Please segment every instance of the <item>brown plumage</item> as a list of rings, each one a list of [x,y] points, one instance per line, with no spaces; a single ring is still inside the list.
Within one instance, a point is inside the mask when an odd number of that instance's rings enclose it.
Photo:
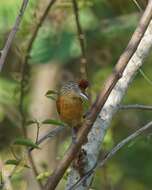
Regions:
[[[66,83],[61,89],[58,96],[56,104],[57,104],[57,110],[59,114],[61,120],[67,124],[71,127],[78,127],[81,125],[83,117],[84,110],[83,109],[83,98],[85,98],[86,97],[84,93],[83,94],[78,84],[72,81],[71,81],[67,83]]]

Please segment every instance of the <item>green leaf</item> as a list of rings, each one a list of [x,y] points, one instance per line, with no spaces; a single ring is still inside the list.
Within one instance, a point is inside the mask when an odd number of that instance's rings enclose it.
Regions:
[[[62,122],[57,120],[49,119],[44,120],[42,123],[44,124],[48,124],[60,126],[65,126],[65,123]]]
[[[23,168],[24,167],[27,168],[32,168],[26,164],[24,164],[23,163],[25,162],[21,163],[23,162],[21,160],[17,160],[13,159],[12,160],[8,160],[4,163],[7,165],[14,165],[16,166],[21,165],[23,164]]]
[[[57,95],[58,93],[58,92],[51,90],[47,91],[47,93],[45,95],[46,97],[52,99],[52,100],[56,100],[56,98],[52,95]]]
[[[50,95],[47,95],[46,97],[55,101],[56,101],[56,98]]]
[[[65,63],[68,59],[69,61],[69,57],[71,57],[70,51],[71,47],[71,45],[75,37],[73,34],[73,33],[66,31],[58,31],[51,29],[50,31],[48,28],[48,30],[44,32],[44,29],[42,29],[39,34],[33,46],[31,54],[31,63],[36,63],[34,64],[41,63],[45,63],[51,60],[59,60],[59,63]]]
[[[33,142],[29,139],[22,138],[18,138],[14,141],[14,145],[21,145],[34,148],[39,148],[38,145]]]
[[[53,94],[57,94],[59,93],[53,90],[48,90],[46,94],[47,95]]]
[[[24,167],[30,169],[32,168],[26,164],[25,163]]]
[[[35,178],[40,181],[49,177],[51,174],[50,172],[44,172],[42,173],[41,173]]]
[[[11,159],[13,160],[8,160],[4,163],[7,165],[18,165],[20,162],[20,160],[19,160]]]

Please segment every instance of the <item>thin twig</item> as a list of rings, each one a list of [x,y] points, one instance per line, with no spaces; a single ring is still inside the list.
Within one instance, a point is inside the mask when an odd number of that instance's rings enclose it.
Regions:
[[[32,51],[33,44],[37,36],[39,30],[41,26],[49,12],[50,9],[55,2],[57,0],[51,0],[44,11],[44,12],[38,23],[34,29],[34,30],[30,39],[26,50],[26,54],[22,64],[21,79],[20,96],[19,109],[21,114],[22,122],[22,126],[24,137],[28,138],[27,137],[26,122],[26,115],[24,111],[24,103],[25,91],[27,84],[26,77],[26,73],[28,65],[28,61],[30,56],[31,49]],[[28,155],[29,161],[32,167],[35,177],[37,177],[38,173],[37,169],[32,156],[31,154],[32,153],[28,151]],[[38,183],[41,189],[43,188],[42,182],[40,181],[38,181]]]
[[[35,143],[37,144],[39,136],[40,128],[40,126],[38,122],[36,123],[37,127],[37,130]]]
[[[134,3],[142,14],[143,10],[137,1],[138,0],[133,0]]]
[[[65,126],[61,126],[59,127],[55,127],[57,128],[53,129],[49,132],[43,136],[38,140],[36,144],[39,145],[43,142],[48,139],[50,139],[57,135],[58,133],[59,135],[59,132],[63,131],[64,127]],[[36,148],[31,147],[29,150],[29,152],[30,152]]]
[[[21,6],[20,10],[15,22],[13,27],[10,33],[3,49],[1,52],[0,63],[0,71],[1,71],[7,56],[9,50],[11,46],[17,32],[19,28],[19,26],[23,17],[25,10],[29,1],[30,0],[23,0],[23,2]]]
[[[139,69],[139,71],[140,73],[149,84],[152,85],[152,80],[146,75],[142,69]]]
[[[134,109],[139,110],[143,110],[152,111],[152,106],[148,105],[132,104],[134,105],[120,105],[118,109],[123,110]]]
[[[29,151],[28,153],[28,158],[32,168],[33,172],[36,178],[39,174],[37,168],[31,153]],[[42,189],[43,189],[43,186],[42,182],[41,182],[38,180],[37,179],[39,187]]]
[[[62,159],[53,173],[48,179],[46,184],[44,188],[46,190],[54,190],[61,179],[64,174],[64,173],[71,163],[80,149],[93,125],[100,111],[101,111],[111,92],[117,83],[120,78],[121,78],[124,71],[129,61],[135,52],[147,28],[149,24],[152,17],[152,1],[149,1],[149,2],[145,11],[140,21],[138,26],[135,31],[127,47],[124,52],[121,56],[115,68],[115,71],[107,80],[103,90],[101,91],[94,104],[91,108],[90,110],[90,114],[89,115],[80,129],[77,136],[76,143],[71,145],[68,150],[67,150],[65,155]]]
[[[79,15],[79,11],[78,7],[77,0],[72,0],[73,4],[73,8],[76,22],[78,36],[81,50],[82,56],[80,62],[80,70],[81,78],[87,79],[88,81],[88,77],[87,62],[86,52],[85,43],[85,39],[84,35],[80,22]]]
[[[26,50],[26,54],[22,64],[21,79],[21,89],[19,108],[20,106],[20,111],[22,118],[22,127],[24,130],[24,135],[26,135],[26,128],[25,130],[23,126],[25,126],[26,121],[23,119],[25,118],[24,113],[23,107],[25,92],[25,88],[27,83],[26,78],[26,73],[28,64],[28,60],[30,57],[30,53],[32,49],[33,45],[34,42],[37,36],[39,30],[41,26],[48,14],[50,9],[51,9],[54,4],[56,0],[51,0],[46,7],[46,8],[40,19],[35,27],[30,39]]]
[[[104,166],[107,162],[109,160],[121,149],[127,144],[131,141],[138,137],[138,136],[142,134],[151,127],[152,127],[152,121],[150,121],[150,122],[141,128],[137,130],[126,138],[124,139],[115,146],[105,157],[100,163],[96,163],[94,167],[90,170],[80,179],[72,186],[67,190],[74,190],[79,187],[79,185],[83,183],[89,176],[93,174],[98,167],[100,167],[100,168]]]

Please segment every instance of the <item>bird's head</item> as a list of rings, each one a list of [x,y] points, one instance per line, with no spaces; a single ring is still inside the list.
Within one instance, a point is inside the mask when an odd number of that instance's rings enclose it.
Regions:
[[[61,96],[62,95],[66,95],[69,96],[67,95],[81,97],[83,99],[88,100],[88,97],[87,96],[81,88],[80,89],[79,83],[77,83],[73,81],[70,81],[68,82],[64,85],[62,87],[60,91]]]

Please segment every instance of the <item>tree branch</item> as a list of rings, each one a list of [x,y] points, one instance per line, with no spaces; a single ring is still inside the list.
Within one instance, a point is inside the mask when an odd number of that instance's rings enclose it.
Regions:
[[[145,58],[150,50],[152,46],[152,22],[151,22],[147,30],[138,47],[136,51],[130,60],[124,72],[122,77],[118,82],[111,93],[106,103],[100,113],[98,118],[94,124],[93,128],[90,133],[88,137],[88,143],[84,146],[82,148],[86,155],[84,162],[86,162],[85,166],[84,167],[86,172],[90,170],[95,164],[97,161],[99,153],[100,148],[107,130],[110,126],[110,122],[114,114],[115,114],[119,107],[119,105],[128,87],[137,71],[141,66]],[[67,189],[72,185],[70,184],[75,184],[75,180],[76,181],[81,178],[81,177],[78,172],[74,169],[73,169],[70,176],[68,180]],[[84,190],[88,189],[91,183],[92,179],[92,175],[85,181],[85,185],[81,185],[78,189]]]
[[[22,126],[24,133],[24,137],[26,134],[26,130],[24,126],[25,126],[25,116],[23,108],[24,99],[25,93],[25,89],[27,84],[26,77],[26,69],[28,65],[28,60],[30,57],[30,53],[32,49],[33,45],[34,42],[37,36],[39,30],[41,26],[48,14],[50,9],[51,9],[54,4],[56,0],[50,0],[50,1],[46,7],[40,19],[35,27],[30,39],[26,50],[26,54],[23,60],[22,66],[21,77],[21,85],[20,90],[21,88],[20,92],[21,92],[20,96],[19,107],[22,119]]]
[[[152,127],[152,121],[150,121],[150,122],[141,128],[137,130],[126,138],[124,139],[115,146],[105,157],[101,162],[95,164],[95,166],[89,171],[79,180],[72,186],[68,189],[66,190],[74,190],[80,186],[89,176],[93,174],[98,167],[100,167],[100,168],[104,166],[107,162],[109,160],[121,149],[131,141],[132,141],[140,135],[141,135],[147,130],[151,127]]]
[[[30,39],[27,47],[25,56],[22,61],[21,81],[20,86],[20,92],[19,109],[21,117],[21,124],[23,131],[24,136],[25,138],[27,137],[26,122],[26,115],[24,111],[24,107],[23,105],[24,103],[25,91],[27,83],[26,78],[26,70],[28,63],[29,55],[31,51],[33,44],[37,36],[39,30],[41,26],[49,12],[50,8],[52,7],[56,0],[51,0],[48,4],[42,15],[42,16],[35,27]],[[14,38],[17,31],[22,18],[26,7],[28,2],[28,0],[24,0],[19,14],[16,19],[16,21],[12,30],[9,36],[3,51],[2,52],[0,62],[0,70],[1,70],[6,58],[8,52]],[[28,151],[28,155],[29,161],[32,167],[33,171],[36,177],[38,174],[38,172],[32,156],[30,151]],[[39,180],[39,185],[41,188],[42,190],[42,184]]]
[[[1,52],[0,63],[0,71],[1,71],[7,56],[9,50],[14,39],[17,32],[22,19],[26,8],[29,1],[30,0],[23,0],[23,2],[20,9],[19,13],[17,17],[14,25],[10,33],[3,49]]]
[[[22,67],[21,76],[20,97],[19,104],[19,108],[21,116],[22,123],[21,123],[23,131],[24,136],[27,138],[26,122],[26,115],[24,111],[24,103],[25,91],[27,83],[26,76],[26,70],[28,65],[28,61],[30,57],[30,53],[32,49],[33,45],[34,42],[37,36],[39,30],[42,24],[47,16],[49,12],[49,11],[54,4],[56,0],[51,0],[46,7],[38,23],[35,27],[31,37],[28,44],[26,51],[26,54],[23,60]],[[28,151],[28,155],[29,161],[32,167],[34,175],[35,175],[36,178],[38,174],[37,168],[35,164],[34,160],[32,156],[31,151]],[[38,181],[38,183],[41,189],[43,188],[42,182],[40,181]]]
[[[107,98],[109,102],[111,96],[114,94],[116,89],[118,91],[120,87],[117,83],[120,78],[121,78],[124,71],[128,63],[128,62],[135,52],[149,24],[152,17],[152,1],[149,1],[149,3],[140,21],[139,25],[135,31],[126,49],[122,55],[121,56],[115,68],[115,71],[107,80],[103,90],[100,93],[90,111],[88,116],[86,120],[80,129],[78,133],[77,139],[75,144],[72,144],[61,161],[56,168],[53,173],[48,179],[46,184],[44,188],[46,190],[54,190],[62,177],[64,173],[74,159],[77,153],[85,141],[88,134],[91,129],[94,122],[96,121],[96,122],[95,126],[99,121],[100,120],[100,126],[95,133],[96,135],[94,139],[90,140],[90,133],[88,139],[90,145],[93,144],[93,141],[97,141],[96,145],[98,145],[102,142],[98,139],[102,139],[104,135],[106,130],[108,127],[103,128],[101,126],[101,121],[102,121],[102,125],[105,125],[104,120],[103,120],[97,119],[99,112],[103,114],[103,110],[109,119],[105,121],[109,123],[110,119],[116,110],[114,109],[111,110],[112,114],[111,115],[107,114],[109,112],[106,112],[105,107],[109,107],[108,105]],[[150,37],[152,37],[149,31],[148,32],[149,38],[150,38],[147,43],[146,41],[148,47],[145,48],[145,52],[142,48],[142,52],[137,53],[139,54],[143,53],[138,61],[137,67],[135,63],[131,62],[130,61],[131,66],[132,64],[136,66],[133,71],[132,75],[126,76],[125,81],[126,81],[131,82],[131,78],[132,80],[134,74],[138,68],[143,63],[141,63],[146,56],[149,51],[152,44],[150,40],[152,40]],[[123,93],[121,93],[121,97],[118,98],[117,101],[114,99],[112,99],[112,102],[116,103],[115,107],[117,107],[117,105],[120,101],[122,99]],[[128,83],[126,82],[124,83],[127,84],[124,88],[125,88],[123,92],[125,91],[128,86]],[[98,153],[98,151],[97,150],[95,154],[94,152],[95,160],[96,161],[96,157]],[[96,134],[99,130],[100,132],[102,128],[102,133]],[[93,133],[95,128],[96,127],[94,127],[92,131],[90,132]],[[71,181],[71,185],[75,181]],[[89,149],[84,150],[87,152],[88,150]],[[92,158],[90,161],[92,162]],[[91,151],[90,154],[92,155]],[[111,95],[110,97],[108,96]],[[104,110],[103,108],[104,105]]]
[[[133,0],[133,2],[141,13],[143,12],[142,8],[141,7],[137,1],[138,0]]]
[[[152,111],[152,106],[148,105],[145,105],[136,104],[132,105],[120,105],[118,108],[118,109],[123,110],[134,109],[139,110],[143,110]]]
[[[60,132],[63,131],[64,127],[65,126],[61,126],[59,127],[55,127],[57,128],[53,129],[39,139],[36,144],[39,145],[43,142],[49,138],[51,138],[55,136]],[[30,152],[36,148],[30,148],[29,151]]]

